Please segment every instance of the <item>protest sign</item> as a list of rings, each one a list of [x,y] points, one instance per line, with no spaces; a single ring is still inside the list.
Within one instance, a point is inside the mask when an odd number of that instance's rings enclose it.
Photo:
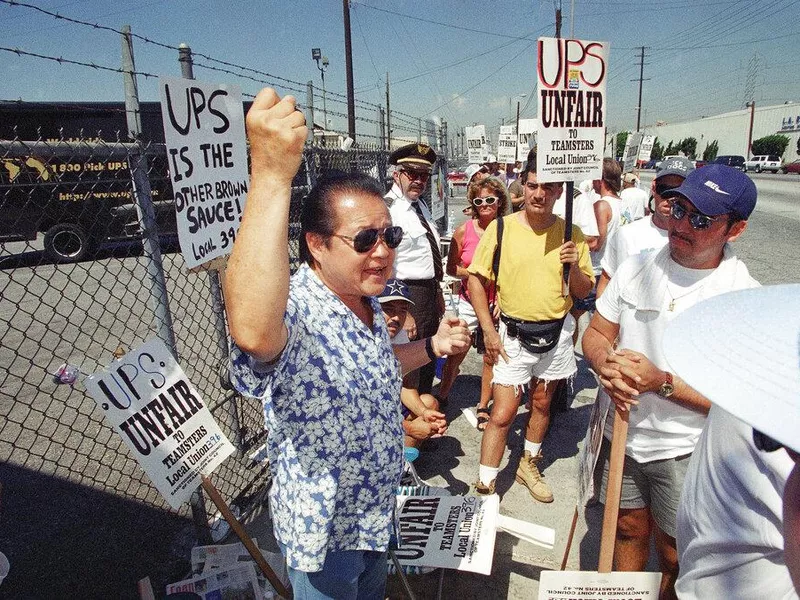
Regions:
[[[87,391],[104,412],[107,422],[121,437],[157,489],[173,509],[178,509],[201,483],[201,474],[208,475],[227,457],[234,452],[234,448],[222,432],[198,393],[161,339],[153,339],[115,361],[106,371],[89,376],[86,380]]]
[[[471,163],[481,163],[486,162],[488,155],[488,149],[485,129],[485,125],[476,125],[471,127],[465,127],[465,133],[467,141],[468,155],[468,161]]]
[[[437,220],[443,217],[445,213],[445,197],[446,175],[443,170],[443,163],[439,162],[433,166],[430,184],[431,201],[430,210],[433,219]]]
[[[655,140],[655,136],[649,135],[643,135],[641,143],[639,149],[638,161],[642,161],[646,162],[650,160],[651,155]]]
[[[520,119],[519,122],[517,160],[521,161],[526,160],[528,152],[536,145],[537,139],[538,119]]]
[[[194,268],[213,259],[230,253],[240,223],[248,188],[248,168],[243,109],[240,89],[235,86],[205,84],[194,80],[165,78],[159,78],[162,117],[171,179],[175,201],[178,234],[182,252],[188,268]]]
[[[637,600],[656,600],[659,596],[661,572],[620,572],[606,573],[571,571],[541,571],[540,578],[538,600],[573,600],[596,599]]]
[[[640,151],[640,148],[643,136],[640,132],[630,133],[627,137],[623,155],[623,173],[632,172],[636,166]]]
[[[593,405],[588,428],[584,439],[584,443],[580,458],[580,469],[577,505],[583,508],[594,493],[594,471],[596,466],[603,437],[606,420],[611,403],[610,398],[604,394],[598,394],[598,397]]]
[[[516,160],[517,148],[517,136],[513,131],[505,133],[501,131],[498,140],[498,151],[497,158],[499,163],[503,164],[514,163]]]
[[[606,118],[606,83],[608,71],[608,44],[602,42],[555,38],[538,38],[538,131],[537,182],[577,181],[585,179],[599,179],[602,175],[602,165]]]
[[[394,552],[403,565],[426,567],[439,567],[480,573],[488,575],[491,571],[499,509],[499,496],[493,495],[485,497],[467,496],[397,496],[396,525],[399,535],[399,548]]]

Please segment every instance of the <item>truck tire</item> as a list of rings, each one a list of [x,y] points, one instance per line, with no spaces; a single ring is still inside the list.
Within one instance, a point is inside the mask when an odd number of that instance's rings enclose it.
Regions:
[[[89,249],[89,238],[84,228],[74,223],[58,223],[49,228],[44,235],[44,248],[46,256],[55,262],[60,263],[78,262],[85,258]]]
[[[756,173],[761,173],[761,166],[759,165],[757,165],[755,169]]]
[[[745,164],[742,168],[743,172],[746,173],[748,172],[748,169],[746,165]]]

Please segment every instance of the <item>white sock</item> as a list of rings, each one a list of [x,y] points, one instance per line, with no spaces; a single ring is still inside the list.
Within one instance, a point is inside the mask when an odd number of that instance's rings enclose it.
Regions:
[[[536,456],[538,454],[541,447],[542,443],[538,443],[530,441],[526,439],[524,445],[525,450],[529,451],[532,456]]]
[[[479,467],[479,478],[480,482],[484,485],[490,485],[492,481],[496,479],[497,475],[499,472],[499,467],[491,467],[480,464]]]

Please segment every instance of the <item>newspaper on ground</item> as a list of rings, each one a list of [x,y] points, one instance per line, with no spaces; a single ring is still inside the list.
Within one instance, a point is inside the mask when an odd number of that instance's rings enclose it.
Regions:
[[[199,546],[192,548],[191,557],[192,574],[198,576],[228,569],[243,564],[251,564],[255,567],[255,563],[243,543],[239,543]],[[270,552],[259,548],[259,550],[282,583],[288,588],[289,581],[284,558],[280,553]],[[260,570],[256,568],[256,576],[261,597],[265,600],[269,600],[280,597]],[[257,538],[252,540],[257,547]]]
[[[226,600],[261,600],[263,596],[258,584],[254,563],[243,563],[230,568],[208,572],[192,578],[167,585],[166,594],[172,594],[186,592],[194,593],[204,600],[218,600],[222,598]]]

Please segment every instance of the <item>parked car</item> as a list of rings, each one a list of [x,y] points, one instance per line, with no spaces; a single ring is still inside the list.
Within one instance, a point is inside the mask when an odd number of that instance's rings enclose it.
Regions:
[[[701,159],[697,159],[693,161],[692,161],[696,169],[704,166],[709,163],[705,160]]]
[[[745,158],[740,155],[720,155],[715,158],[710,164],[721,164],[729,166],[740,170],[744,170]]]
[[[776,174],[781,168],[781,158],[775,155],[757,155],[745,162],[743,171],[753,170],[758,173],[765,171],[770,171]]]
[[[781,173],[793,173],[800,174],[800,158],[790,163],[785,164],[781,168]]]
[[[659,164],[661,160],[652,159],[643,164],[641,168],[644,169],[655,169],[658,162]]]

